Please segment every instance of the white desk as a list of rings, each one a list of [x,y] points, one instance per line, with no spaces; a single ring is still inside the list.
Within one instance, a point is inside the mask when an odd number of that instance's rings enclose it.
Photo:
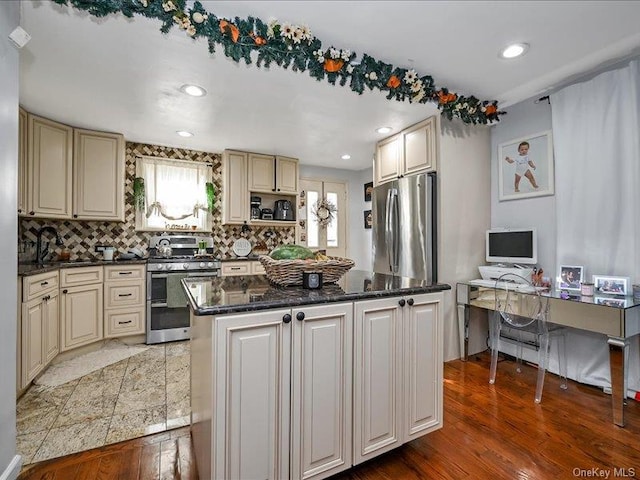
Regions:
[[[619,426],[624,426],[624,405],[626,393],[626,385],[629,344],[632,337],[640,338],[640,301],[636,302],[632,297],[612,297],[606,296],[584,297],[578,295],[569,297],[563,292],[553,291],[542,294],[549,297],[549,322],[577,329],[606,334],[609,351],[612,397],[613,423]],[[495,295],[494,288],[475,285],[465,282],[457,283],[458,324],[462,359],[466,362],[468,355],[469,325],[469,308],[473,307],[494,311]],[[524,296],[528,293],[518,293]]]

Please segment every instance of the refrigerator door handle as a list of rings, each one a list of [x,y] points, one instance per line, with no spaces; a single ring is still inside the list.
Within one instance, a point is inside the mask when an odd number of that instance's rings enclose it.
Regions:
[[[392,189],[387,190],[387,195],[385,209],[385,241],[387,254],[387,258],[390,271],[393,272],[393,267],[392,260],[393,256],[392,253],[393,244],[391,222],[391,209]]]
[[[390,228],[392,241],[391,246],[391,256],[392,260],[391,267],[392,274],[398,273],[399,267],[399,242],[400,236],[399,227],[399,214],[398,193],[398,189],[391,189],[391,205],[390,210],[391,214],[390,221]]]

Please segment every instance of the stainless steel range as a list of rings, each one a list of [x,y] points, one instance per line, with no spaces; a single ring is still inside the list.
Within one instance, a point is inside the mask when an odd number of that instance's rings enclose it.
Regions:
[[[221,261],[213,256],[213,241],[211,237],[194,235],[161,235],[150,238],[150,255],[147,266],[147,298],[146,343],[151,344],[190,339],[190,315],[188,301],[181,284],[183,278],[194,276],[201,277],[215,277],[220,275]]]

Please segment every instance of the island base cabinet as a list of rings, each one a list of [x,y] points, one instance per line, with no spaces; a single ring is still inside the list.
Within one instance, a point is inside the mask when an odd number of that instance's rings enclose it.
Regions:
[[[443,364],[442,341],[442,293],[435,293],[366,301],[355,302],[354,371],[354,464],[358,464],[441,427],[442,423],[442,372]]]
[[[214,398],[213,461],[211,468],[214,476],[204,478],[227,479],[259,479],[278,480],[290,477],[288,466],[290,411],[289,407],[290,385],[290,348],[291,324],[283,321],[284,315],[290,314],[290,310],[276,310],[215,318],[215,365],[213,369],[215,390]]]
[[[292,341],[292,396],[291,479],[321,479],[335,474],[351,467],[352,375],[352,325],[353,305],[343,303],[292,309],[293,336]]]

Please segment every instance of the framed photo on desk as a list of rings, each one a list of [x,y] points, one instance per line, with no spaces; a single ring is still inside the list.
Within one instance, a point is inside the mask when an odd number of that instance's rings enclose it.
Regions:
[[[560,268],[560,276],[558,284],[560,290],[567,290],[580,291],[581,286],[581,282],[583,282],[584,274],[584,266],[573,266],[562,265]]]
[[[595,292],[599,294],[607,294],[621,296],[627,296],[629,293],[629,277],[617,277],[607,276],[593,275],[593,280]]]

